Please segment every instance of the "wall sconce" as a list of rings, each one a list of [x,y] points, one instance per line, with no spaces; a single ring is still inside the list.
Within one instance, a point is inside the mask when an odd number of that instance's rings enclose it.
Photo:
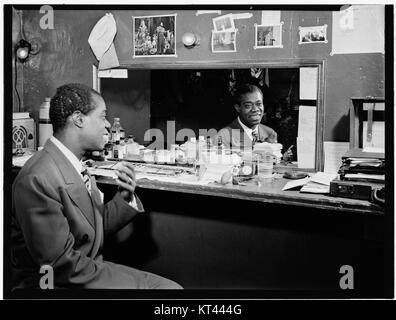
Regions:
[[[16,45],[15,49],[17,58],[22,62],[23,62],[28,58],[31,51],[31,44],[27,41],[23,39],[21,39]]]
[[[200,40],[198,36],[190,32],[185,32],[182,37],[182,41],[185,47],[190,49],[200,44]]]
[[[34,55],[38,53],[40,48],[39,43],[35,41],[30,42],[22,38],[16,45],[15,48],[16,55],[18,59],[22,62],[24,62],[28,59],[30,55]]]

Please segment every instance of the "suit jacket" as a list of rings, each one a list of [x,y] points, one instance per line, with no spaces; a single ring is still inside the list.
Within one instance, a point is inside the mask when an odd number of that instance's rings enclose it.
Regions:
[[[99,191],[93,178],[91,197],[82,179],[70,162],[49,139],[43,149],[35,154],[23,167],[13,183],[12,234],[12,261],[14,288],[38,287],[40,279],[43,275],[39,272],[41,265],[49,265],[53,267],[54,286],[58,288],[139,288],[139,280],[136,276],[136,270],[128,267],[104,261],[102,254],[104,235],[118,230],[130,222],[139,211],[131,207],[117,192],[113,199],[104,205],[99,198]],[[138,207],[142,208],[140,200],[136,197]]]
[[[221,137],[223,143],[226,147],[247,148],[252,148],[252,140],[248,136],[239,122],[237,117],[234,121],[219,131],[217,137]],[[262,142],[277,143],[277,133],[271,128],[262,124],[258,124],[258,142]]]

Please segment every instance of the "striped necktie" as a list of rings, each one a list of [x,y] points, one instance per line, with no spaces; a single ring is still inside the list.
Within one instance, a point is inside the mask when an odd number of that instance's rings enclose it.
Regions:
[[[252,131],[252,142],[253,144],[257,142],[258,140],[258,135],[256,131]]]
[[[89,174],[87,168],[85,168],[83,167],[81,172],[83,179],[83,181],[89,193],[91,193],[91,182]]]

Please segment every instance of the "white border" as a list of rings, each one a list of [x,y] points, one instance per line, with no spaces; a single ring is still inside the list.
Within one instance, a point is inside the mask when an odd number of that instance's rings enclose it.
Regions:
[[[323,43],[328,43],[327,32],[327,24],[323,24],[325,25],[319,26],[303,27],[299,26],[299,40],[298,44],[304,44]],[[306,32],[304,33],[311,31],[315,31],[318,30],[323,30],[325,35],[325,40],[321,41],[317,41],[303,42],[302,39],[302,31]]]
[[[237,52],[237,48],[236,50],[237,44],[237,33],[238,29],[233,29],[235,30],[218,31],[212,30],[211,45],[212,53],[216,53],[233,52]],[[215,52],[214,48],[213,39],[214,34],[225,33],[227,32],[230,32],[235,33],[234,42],[234,50],[220,50],[222,51],[216,50]]]
[[[156,57],[154,58],[161,57],[177,57],[176,48],[176,37],[177,31],[176,33],[177,22],[176,24],[177,13],[173,13],[175,14],[160,15],[140,16],[132,16],[132,42],[131,40],[132,46],[132,58],[147,58]],[[175,52],[174,54],[170,54],[156,55],[158,54],[152,55],[136,55],[135,52],[135,44],[134,46],[135,40],[135,19],[144,19],[158,17],[172,17],[170,16],[174,16],[174,29],[175,49],[174,47]]]
[[[227,14],[225,15],[221,15],[223,16],[216,17],[212,19],[214,31],[231,31],[235,30],[235,26],[233,16],[233,14]],[[216,21],[227,19],[227,18],[230,19],[231,25],[231,27],[223,30],[218,30],[216,26]]]
[[[266,25],[262,25],[254,24],[255,28],[255,43],[253,48],[255,49],[274,48],[283,48],[282,37],[282,31],[283,33],[282,27],[284,23],[283,21],[278,24]],[[280,35],[279,39],[280,43],[279,45],[271,46],[260,46],[257,44],[258,40],[257,38],[258,28],[261,27],[279,27],[280,29]]]

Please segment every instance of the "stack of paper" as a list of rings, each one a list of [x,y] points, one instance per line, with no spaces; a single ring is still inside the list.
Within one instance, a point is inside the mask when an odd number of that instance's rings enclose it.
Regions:
[[[337,177],[337,174],[331,174],[322,172],[318,172],[313,176],[311,177],[310,181],[301,188],[300,192],[313,193],[330,193],[330,182]]]

